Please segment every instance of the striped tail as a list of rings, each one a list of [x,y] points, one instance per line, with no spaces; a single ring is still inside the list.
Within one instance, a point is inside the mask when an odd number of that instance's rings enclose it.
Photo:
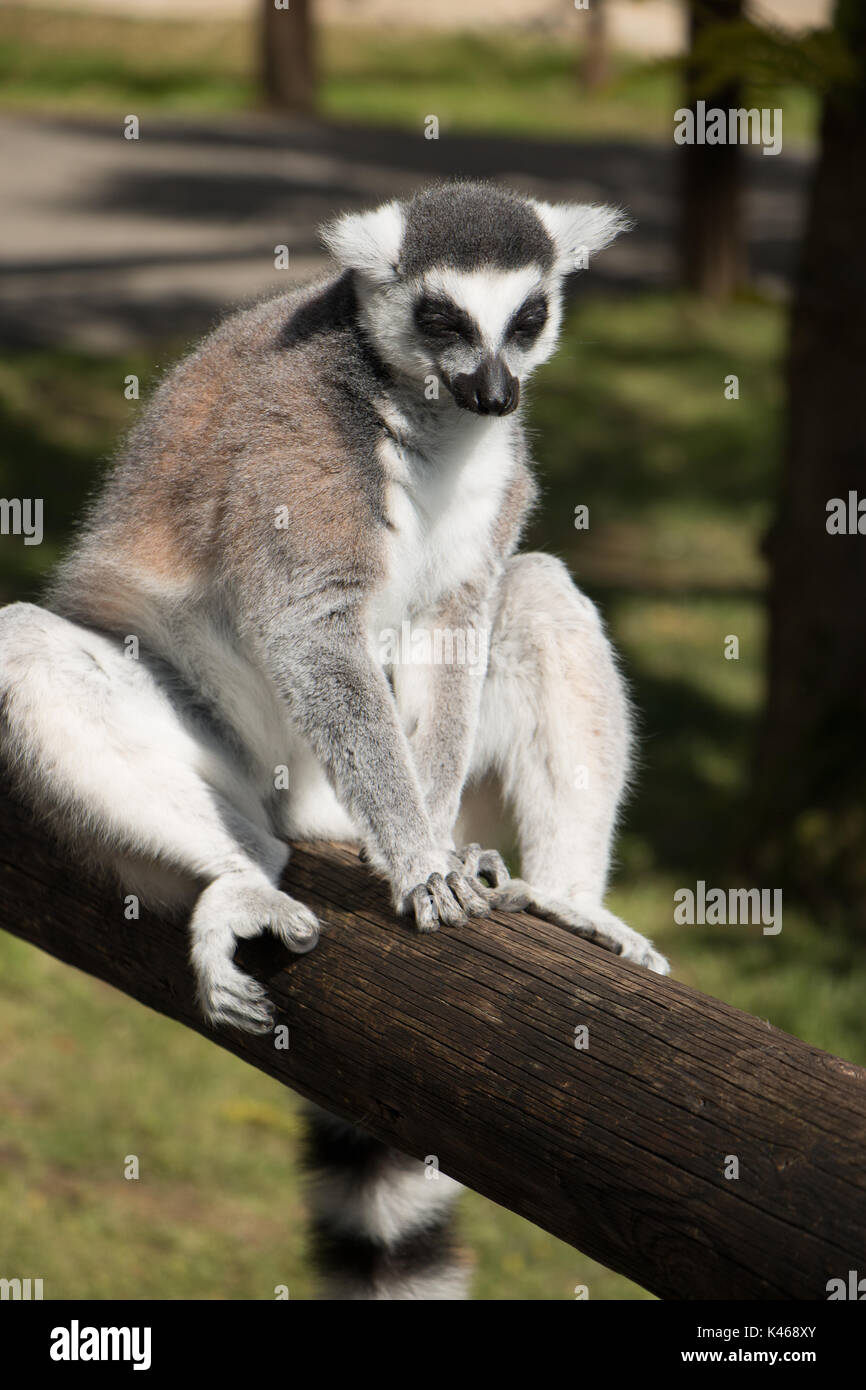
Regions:
[[[468,1297],[469,1264],[458,1256],[454,1244],[454,1203],[461,1190],[460,1184],[438,1172],[430,1176],[424,1164],[387,1147],[357,1127],[313,1106],[308,1107],[307,1161],[312,1175],[310,1194],[314,1253],[325,1285],[323,1297],[336,1300],[380,1300],[399,1299],[458,1300]]]

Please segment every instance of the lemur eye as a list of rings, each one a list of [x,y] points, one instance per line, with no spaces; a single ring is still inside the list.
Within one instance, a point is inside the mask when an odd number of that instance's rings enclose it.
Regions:
[[[414,310],[414,322],[419,331],[427,337],[444,341],[457,338],[472,341],[475,335],[475,327],[468,314],[450,301],[430,296],[424,296],[416,302]]]
[[[543,295],[538,295],[524,303],[515,313],[509,323],[506,333],[507,339],[527,345],[533,342],[538,336],[546,323],[548,315],[548,305]]]

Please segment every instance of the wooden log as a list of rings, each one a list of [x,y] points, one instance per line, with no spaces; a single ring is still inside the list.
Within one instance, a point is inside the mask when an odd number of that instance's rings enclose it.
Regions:
[[[81,879],[19,808],[0,798],[0,921],[9,931],[196,1030],[314,1101],[363,1124],[375,1136],[419,1158],[435,1155],[440,1169],[668,1299],[824,1299],[827,1281],[862,1267],[866,1208],[866,1072],[678,982],[654,976],[527,914],[500,914],[467,927],[420,937],[392,915],[385,891],[346,846],[297,846],[285,887],[315,908],[326,927],[317,950],[294,959],[272,940],[244,944],[238,960],[267,984],[291,1039],[287,1051],[266,1038],[207,1030],[193,1003],[186,930],[143,912],[139,922],[124,919],[122,896]],[[575,1047],[576,1028],[587,1028],[587,1047]],[[725,1177],[732,1156],[738,1160],[739,1178]]]

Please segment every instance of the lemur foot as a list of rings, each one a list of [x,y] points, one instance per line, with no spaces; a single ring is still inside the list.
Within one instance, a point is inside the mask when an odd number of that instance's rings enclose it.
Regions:
[[[274,1007],[264,988],[237,968],[232,962],[228,962],[210,973],[207,982],[200,982],[198,994],[200,1005],[209,1024],[214,1027],[221,1026],[233,1027],[245,1032],[263,1034],[271,1032],[275,1022]]]
[[[601,906],[591,905],[574,906],[541,893],[522,880],[513,879],[503,886],[486,892],[491,907],[512,911],[529,911],[545,920],[655,973],[666,975],[670,973],[670,965],[666,958],[656,951],[651,942]]]
[[[253,938],[268,930],[296,955],[306,953],[316,945],[319,937],[319,926],[314,914],[302,904],[279,890],[245,880],[244,876],[225,875],[210,885],[199,898],[191,920],[192,944],[191,959],[197,978],[199,1004],[208,1022],[213,1026],[230,1026],[252,1033],[267,1033],[275,1026],[273,1006],[264,988],[235,965],[232,959],[238,940]]]

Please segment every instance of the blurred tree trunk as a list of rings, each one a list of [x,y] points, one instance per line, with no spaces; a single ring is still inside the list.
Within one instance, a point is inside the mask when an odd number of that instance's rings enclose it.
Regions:
[[[261,0],[260,46],[261,84],[266,104],[273,109],[298,113],[312,113],[315,97],[315,65],[312,18],[312,0]]]
[[[610,65],[605,0],[589,0],[582,29],[584,44],[579,70],[579,78],[581,86],[591,91],[603,86],[609,75]]]
[[[688,288],[700,295],[717,299],[728,298],[743,278],[744,266],[741,195],[743,151],[739,144],[693,144],[681,148],[680,254],[681,280]],[[741,106],[740,83],[713,84],[709,81],[707,60],[712,40],[712,29],[720,24],[739,22],[743,14],[743,0],[689,0],[689,55],[685,67],[685,102],[693,110],[698,99],[725,111]]]
[[[847,920],[866,928],[866,534],[829,534],[828,499],[866,498],[866,91],[866,9],[860,0],[838,0],[835,24],[853,59],[853,82],[834,86],[824,102],[820,150],[793,310],[787,378],[788,412],[786,463],[776,521],[766,546],[771,566],[768,701],[757,766],[755,797],[759,815],[758,861],[765,871],[781,875],[817,905],[843,907]],[[860,527],[866,533],[866,505]]]

